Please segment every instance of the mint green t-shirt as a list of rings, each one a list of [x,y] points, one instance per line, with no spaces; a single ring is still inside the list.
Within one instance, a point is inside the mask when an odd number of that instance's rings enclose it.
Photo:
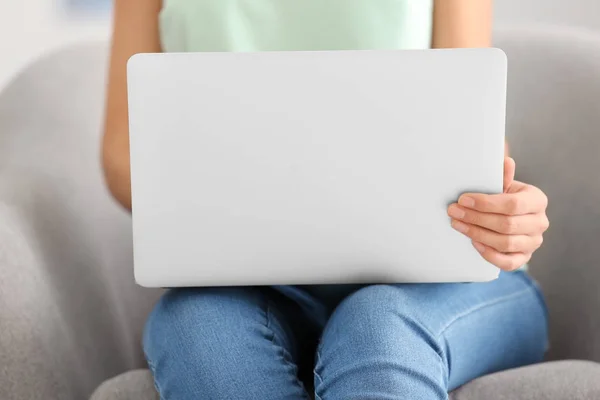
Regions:
[[[164,0],[160,18],[160,33],[164,52],[235,51],[332,50],[389,49],[416,49],[429,48],[431,43],[433,0]]]

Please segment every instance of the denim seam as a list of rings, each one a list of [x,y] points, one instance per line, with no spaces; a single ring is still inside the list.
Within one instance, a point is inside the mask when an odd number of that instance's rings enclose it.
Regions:
[[[276,336],[274,331],[271,327],[270,320],[271,311],[270,310],[270,303],[267,298],[265,301],[265,328],[269,331],[270,335],[270,339],[271,344],[275,347],[282,357],[284,364],[290,364],[286,359],[283,354],[284,350],[282,345],[278,344],[275,339]],[[299,381],[299,379],[296,379],[296,384],[300,386],[303,391],[306,392],[305,388],[303,386]]]
[[[275,334],[273,330],[270,325],[270,309],[268,300],[266,300],[265,303],[265,326],[271,335],[269,340],[274,346],[278,347],[276,343],[275,342]]]
[[[528,275],[529,279],[524,279],[527,283],[532,289],[537,297],[538,303],[542,309],[545,317],[546,325],[546,331],[548,331],[549,312],[546,300],[540,285],[534,278]],[[551,337],[547,336],[545,347],[545,353],[550,349],[550,338]]]
[[[320,363],[321,357],[320,350],[317,348],[316,352],[317,360],[313,369],[313,373],[316,379],[317,378],[319,382],[319,384],[323,384],[323,379],[317,371],[317,367]],[[316,384],[315,387],[314,391],[315,399],[316,400],[322,400],[322,398],[318,395],[317,390]]]
[[[437,336],[438,339],[443,336],[446,331],[456,322],[473,313],[481,310],[485,308],[505,302],[512,299],[520,297],[533,290],[530,286],[528,288],[512,294],[495,299],[479,305],[468,310],[458,315],[443,327],[440,332]]]
[[[539,305],[542,307],[547,321],[549,317],[549,315],[546,300],[544,296],[540,285],[534,278],[530,277],[528,278],[531,278],[526,281],[529,286],[531,287],[535,294],[538,300]]]
[[[444,335],[451,326],[460,320],[473,313],[492,306],[523,296],[529,292],[533,291],[533,288],[529,285],[527,288],[515,293],[492,300],[485,303],[472,308],[464,312],[457,316],[442,328],[437,338],[438,341],[443,340],[447,348],[447,343],[446,338]],[[448,371],[448,378],[451,373],[450,366],[451,368],[450,362],[446,363]]]
[[[152,373],[154,386],[159,395],[159,399],[164,399],[163,393],[157,380],[155,377],[156,373],[156,368],[153,362],[150,360],[145,351],[144,352],[144,353],[146,360],[148,366],[151,372]]]
[[[447,376],[444,376],[444,367],[448,370],[448,363],[446,362],[447,356],[444,345],[446,345],[445,338],[443,338],[444,342],[443,345],[440,341],[441,335],[436,335],[423,323],[416,319],[412,323],[418,324],[420,329],[421,329],[431,337],[431,339],[435,341],[437,346],[431,346],[439,358],[440,363],[442,367],[440,370],[441,376],[441,382],[447,382]]]

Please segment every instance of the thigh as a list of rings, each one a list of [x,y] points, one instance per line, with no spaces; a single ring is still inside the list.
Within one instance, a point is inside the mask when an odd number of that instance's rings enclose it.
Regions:
[[[523,272],[501,273],[498,280],[484,283],[461,283],[374,285],[362,288],[348,296],[335,310],[324,331],[319,347],[315,376],[318,395],[323,399],[338,398],[342,394],[359,393],[369,396],[386,394],[391,399],[410,397],[446,399],[446,393],[477,377],[497,371],[533,363],[542,359],[547,343],[546,313],[542,297],[533,281]]]
[[[162,399],[202,398],[207,399],[241,399],[252,398],[275,399],[283,397],[293,399],[308,399],[307,394],[297,374],[298,363],[303,352],[297,327],[302,325],[300,311],[296,304],[269,288],[223,288],[175,289],[168,292],[156,305],[147,322],[144,334],[144,350]]]
[[[403,298],[415,309],[415,316],[438,339],[447,367],[449,391],[480,376],[498,371],[530,364],[541,361],[547,348],[547,313],[542,294],[534,280],[526,272],[519,271],[510,273],[501,273],[498,279],[490,282],[480,283],[417,285],[400,285],[399,289],[404,292]]]

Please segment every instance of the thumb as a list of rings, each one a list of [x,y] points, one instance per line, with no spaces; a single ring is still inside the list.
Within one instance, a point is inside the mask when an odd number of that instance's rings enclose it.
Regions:
[[[503,188],[503,192],[507,193],[511,185],[514,180],[515,176],[516,165],[514,160],[510,157],[505,157],[504,162],[504,169]]]

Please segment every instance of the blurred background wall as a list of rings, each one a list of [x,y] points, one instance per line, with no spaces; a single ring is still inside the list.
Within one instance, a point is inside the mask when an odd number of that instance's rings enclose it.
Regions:
[[[37,57],[57,47],[86,40],[105,39],[109,37],[110,27],[110,14],[108,10],[111,0],[0,0],[0,88],[2,88],[17,71]]]
[[[86,40],[107,40],[110,32],[110,14],[109,9],[111,0],[0,0],[0,89],[25,65],[41,55],[57,47]],[[600,35],[600,0],[495,0],[495,11],[496,25],[500,27],[510,25],[525,25],[537,23],[548,24],[567,24],[589,29],[597,30]]]
[[[498,26],[513,25],[524,25],[533,23],[571,25],[577,26],[588,29],[596,29],[600,34],[600,0],[495,0],[495,21]]]

